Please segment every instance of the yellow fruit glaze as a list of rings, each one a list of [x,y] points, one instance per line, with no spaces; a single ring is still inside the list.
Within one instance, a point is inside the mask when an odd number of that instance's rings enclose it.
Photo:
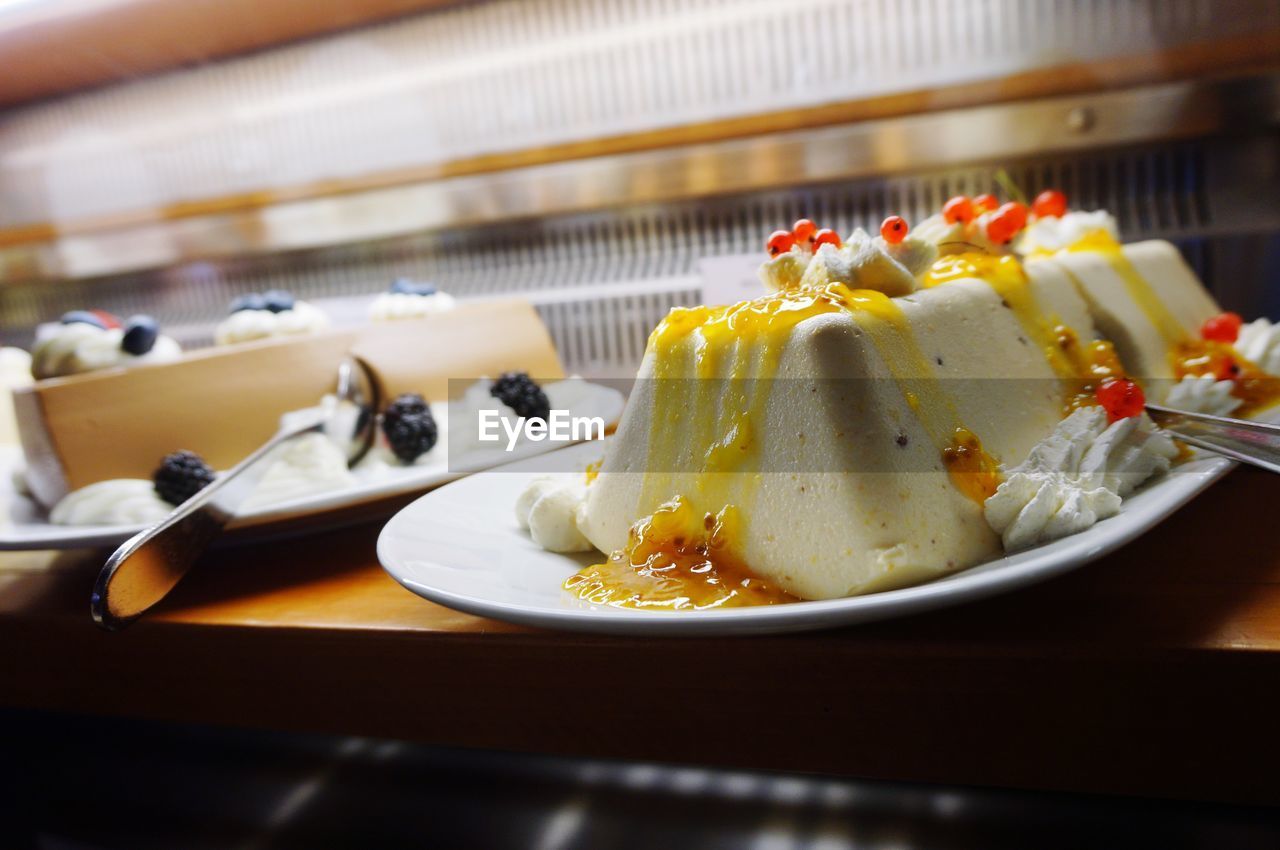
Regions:
[[[731,545],[736,536],[737,512],[728,506],[717,514],[698,517],[686,499],[675,498],[632,527],[626,549],[613,553],[605,563],[591,566],[567,579],[564,587],[585,601],[619,607],[677,610],[776,604],[797,601],[798,598],[755,576],[735,554]]]
[[[961,426],[955,430],[951,442],[943,451],[943,459],[954,486],[968,497],[981,504],[994,495],[1001,482],[999,466],[984,450],[978,436]]]
[[[1187,376],[1213,375],[1217,380],[1231,380],[1233,384],[1231,394],[1244,403],[1230,415],[1236,417],[1248,417],[1280,402],[1280,379],[1265,372],[1255,364],[1241,356],[1231,343],[1200,339],[1187,341],[1173,347],[1171,356],[1175,377],[1179,380]]]

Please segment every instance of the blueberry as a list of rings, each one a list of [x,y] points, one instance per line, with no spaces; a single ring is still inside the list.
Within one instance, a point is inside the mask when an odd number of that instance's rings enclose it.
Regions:
[[[129,318],[124,326],[124,334],[121,341],[121,350],[136,356],[147,354],[154,346],[159,336],[159,325],[153,317],[145,315],[136,315]]]
[[[266,309],[274,313],[278,313],[293,309],[295,302],[294,296],[288,292],[282,290],[274,289],[266,292],[263,296]]]
[[[429,283],[419,283],[406,278],[397,278],[391,283],[390,292],[394,294],[402,294],[426,296],[433,295],[437,292],[436,285]]]
[[[246,310],[262,310],[267,309],[266,301],[263,296],[257,293],[250,293],[236,298],[232,301],[228,312],[232,314]]]
[[[65,325],[69,324],[82,323],[93,325],[106,330],[106,324],[96,315],[90,311],[80,310],[76,310],[65,313],[61,318],[60,323]]]

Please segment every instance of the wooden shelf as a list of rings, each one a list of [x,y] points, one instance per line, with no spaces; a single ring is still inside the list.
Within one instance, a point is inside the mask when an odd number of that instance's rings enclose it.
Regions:
[[[0,75],[0,106],[9,106],[182,67],[192,67],[224,58],[452,4],[459,0],[207,0],[119,0],[105,4],[68,3],[49,0],[30,9],[7,9],[0,30],[0,53],[7,67],[21,72]]]
[[[102,554],[13,553],[0,558],[0,698],[6,704],[63,711],[401,738],[456,746],[836,773],[876,778],[1266,803],[1278,803],[1275,683],[1280,675],[1280,549],[1270,535],[1280,478],[1240,469],[1146,537],[1092,566],[1034,588],[943,612],[849,630],[753,639],[626,639],[534,631],[458,613],[422,601],[396,585],[375,563],[377,523],[211,554],[161,610],[118,635],[97,631],[88,617],[88,592]]]

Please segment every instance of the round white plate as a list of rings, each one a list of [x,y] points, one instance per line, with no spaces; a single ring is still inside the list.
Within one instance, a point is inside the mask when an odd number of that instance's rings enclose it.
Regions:
[[[1131,541],[1160,522],[1231,469],[1233,462],[1220,458],[1203,456],[1152,482],[1125,500],[1120,514],[1074,536],[977,566],[919,586],[842,599],[768,606],[695,611],[648,611],[589,605],[564,592],[562,582],[581,567],[603,560],[599,552],[570,557],[541,550],[516,523],[512,506],[529,480],[546,470],[550,455],[535,461],[510,464],[446,485],[414,501],[389,520],[378,539],[377,554],[386,571],[407,589],[441,605],[486,617],[548,628],[625,635],[725,635],[812,630],[875,621],[932,610],[1013,590],[1078,568]],[[603,453],[601,442],[565,448],[553,454],[563,469],[580,469]]]
[[[447,405],[431,405],[442,427],[440,443],[412,466],[381,466],[367,475],[357,474],[357,482],[351,487],[319,493],[247,511],[234,518],[228,530],[256,529],[269,536],[271,525],[312,515],[352,508],[389,497],[422,491],[482,469],[546,453],[551,443],[522,441],[509,453],[500,447],[469,452],[451,460],[448,453]],[[62,549],[118,545],[142,530],[144,526],[66,526],[50,523],[47,510],[14,489],[12,471],[23,461],[19,448],[3,445],[0,449],[0,550]],[[599,417],[606,423],[616,423],[624,406],[624,397],[617,389],[575,378],[546,385],[554,407],[569,409],[576,416]]]

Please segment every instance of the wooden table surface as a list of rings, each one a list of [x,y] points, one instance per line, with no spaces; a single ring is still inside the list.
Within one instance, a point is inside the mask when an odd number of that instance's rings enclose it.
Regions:
[[[444,609],[409,594],[381,571],[374,556],[377,522],[303,538],[213,552],[158,611],[120,634],[101,633],[90,622],[87,596],[103,553],[17,553],[0,556],[0,703],[51,710],[394,737],[457,746],[837,773],[878,778],[1272,803],[1279,802],[1280,548],[1275,541],[1280,478],[1240,469],[1150,534],[1101,562],[1043,585],[952,610],[840,631],[760,638],[635,639],[552,633],[507,625]]]

